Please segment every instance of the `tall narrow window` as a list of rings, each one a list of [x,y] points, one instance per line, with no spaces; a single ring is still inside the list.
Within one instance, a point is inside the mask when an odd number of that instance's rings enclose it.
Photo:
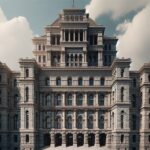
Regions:
[[[121,117],[120,115],[121,125],[121,129],[125,128],[124,127],[124,111],[121,111]]]
[[[124,77],[124,68],[122,68],[120,73],[121,77]]]
[[[136,135],[133,135],[132,138],[132,142],[135,143],[136,141]]]
[[[132,96],[132,107],[135,108],[136,106],[136,95],[134,93]]]
[[[67,97],[66,101],[66,105],[71,106],[72,104],[72,94],[68,94]]]
[[[17,87],[17,79],[14,79],[13,84],[14,87]]]
[[[121,102],[125,101],[124,100],[124,87],[121,87]]]
[[[27,133],[26,138],[26,143],[30,142],[29,141],[29,135]]]
[[[94,85],[94,80],[92,76],[89,80],[89,85],[92,86]]]
[[[14,97],[14,107],[17,107],[18,102],[19,98],[18,100],[18,94],[15,94]]]
[[[104,101],[105,95],[102,93],[101,92],[98,96],[98,102],[100,106],[104,106]]]
[[[56,106],[61,106],[61,95],[59,94],[57,95],[56,96]]]
[[[43,59],[43,63],[47,62],[46,61],[46,56],[44,54]]]
[[[94,98],[93,94],[90,94],[88,97],[88,105],[91,106],[93,105]]]
[[[29,69],[25,69],[25,77],[28,78],[29,76]]]
[[[136,87],[137,86],[137,82],[135,77],[133,80],[133,87]]]
[[[25,90],[25,101],[28,102],[29,100],[29,87],[26,87]]]
[[[136,123],[137,119],[136,115],[132,115],[132,130],[136,130],[137,126],[136,128]]]
[[[68,116],[66,122],[67,122],[66,127],[68,129],[72,129],[72,117],[70,116]]]
[[[82,106],[83,100],[83,96],[84,95],[80,94],[78,95],[76,100],[77,100],[76,104],[78,105],[76,106]]]
[[[124,135],[121,135],[121,140],[120,138],[122,144],[124,141]]]
[[[150,73],[148,76],[148,82],[150,82]]]
[[[82,129],[83,119],[81,115],[80,114],[77,118],[77,127],[78,129]]]
[[[25,120],[26,118],[25,126],[27,130],[29,127],[29,111],[26,111],[25,114]]]
[[[61,85],[61,79],[62,78],[58,77],[56,79],[56,85],[59,86]]]
[[[88,117],[88,127],[89,129],[93,129],[93,117],[94,116],[90,115]]]
[[[46,77],[45,80],[45,85],[48,86],[50,85],[50,81],[49,77]]]
[[[51,121],[50,117],[46,117],[46,128],[49,129],[51,128]]]
[[[67,81],[68,82],[68,86],[72,86],[72,78],[70,76]]]
[[[78,85],[81,86],[83,85],[83,82],[82,77],[79,77],[78,80]]]
[[[100,129],[104,129],[104,115],[100,115],[99,118],[99,127]]]
[[[103,76],[100,80],[100,85],[103,86],[105,85],[105,78]]]
[[[17,130],[18,128],[18,115],[16,115],[18,114],[14,115],[13,122],[14,120],[14,130]]]

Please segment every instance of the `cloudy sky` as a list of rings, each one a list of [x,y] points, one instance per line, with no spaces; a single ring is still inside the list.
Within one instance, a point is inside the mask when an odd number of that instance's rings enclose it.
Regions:
[[[75,0],[75,6],[78,8],[85,8],[92,18],[99,24],[106,26],[106,35],[117,36],[119,40],[117,46],[118,53],[117,54],[118,57],[132,58],[132,70],[137,69],[141,67],[144,62],[150,62],[150,0]],[[17,70],[18,68],[18,59],[21,58],[27,58],[25,57],[33,58],[32,52],[33,48],[32,42],[31,40],[33,36],[43,34],[43,27],[48,24],[50,24],[55,20],[59,13],[63,8],[70,8],[72,5],[72,0],[0,0],[0,61],[7,63],[10,68]]]

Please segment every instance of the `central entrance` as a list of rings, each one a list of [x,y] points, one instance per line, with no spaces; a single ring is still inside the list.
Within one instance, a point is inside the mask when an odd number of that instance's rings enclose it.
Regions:
[[[96,145],[95,144],[95,134],[91,133],[89,134],[88,135],[88,143],[89,147]]]
[[[61,146],[62,144],[62,135],[60,133],[56,133],[58,134],[55,134],[55,147]]]
[[[66,146],[68,147],[73,145],[73,134],[69,133],[67,134],[66,135]]]

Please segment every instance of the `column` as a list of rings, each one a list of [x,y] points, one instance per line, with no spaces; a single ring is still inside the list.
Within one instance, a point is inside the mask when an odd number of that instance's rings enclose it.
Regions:
[[[65,111],[63,109],[62,114],[62,129],[65,129]]]
[[[95,96],[95,104],[93,105],[98,106],[98,93],[96,93]]]
[[[102,52],[100,51],[98,51],[98,66],[102,66],[103,61],[102,58]]]
[[[64,41],[63,40],[63,30],[61,30],[60,33],[60,42]]]
[[[86,133],[84,133],[84,147],[88,147],[88,134]]]
[[[63,30],[64,34],[64,41],[66,41],[66,30]]]
[[[62,133],[62,146],[65,147],[66,147],[66,134],[64,133]]]
[[[55,111],[52,111],[52,128],[55,128]]]
[[[83,41],[85,41],[85,30],[83,30]]]
[[[85,110],[84,115],[84,128],[87,129],[87,110]]]
[[[75,31],[74,29],[73,36],[73,40],[75,43]]]
[[[76,106],[76,93],[74,93],[73,96],[73,106]]]
[[[98,147],[99,147],[99,134],[100,133],[96,132],[95,137],[95,146]]]
[[[52,131],[50,135],[51,135],[51,147],[55,147],[55,135]]]
[[[77,144],[77,134],[75,133],[73,133],[73,146],[75,146],[76,148]]]
[[[87,30],[85,30],[85,41],[87,41]]]
[[[86,106],[87,106],[87,93],[84,93],[84,100],[83,105]]]
[[[69,40],[68,41],[70,42],[70,30],[68,30],[68,38]]]
[[[95,123],[94,128],[97,129],[98,129],[98,110],[96,110],[95,113]]]
[[[65,93],[62,93],[62,106],[65,106]]]
[[[73,125],[73,129],[76,129],[76,111],[74,109],[73,115],[74,119],[72,120],[74,120]]]
[[[80,29],[78,32],[78,41],[80,41]]]

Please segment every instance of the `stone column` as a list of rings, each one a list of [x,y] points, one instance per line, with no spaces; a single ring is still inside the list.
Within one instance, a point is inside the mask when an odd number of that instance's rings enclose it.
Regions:
[[[103,64],[102,56],[102,52],[100,51],[98,51],[98,66],[102,66]]]
[[[66,33],[65,35],[66,31],[64,29],[64,41],[66,41]]]
[[[88,134],[86,133],[84,133],[84,147],[88,147]]]
[[[98,129],[98,110],[96,110],[95,113],[95,123],[94,128],[97,129]]]
[[[77,147],[77,134],[75,133],[73,133],[73,146]]]
[[[63,109],[62,114],[62,129],[65,129],[65,111]]]
[[[73,96],[73,106],[76,106],[76,93],[74,93]]]
[[[87,106],[87,93],[84,93],[84,100],[83,105],[86,106]]]
[[[63,40],[63,30],[61,30],[60,33],[60,42],[64,41]]]
[[[96,93],[95,96],[95,101],[94,106],[98,106],[98,93]]]
[[[55,135],[52,131],[50,135],[51,135],[51,147],[55,147]]]
[[[87,41],[87,30],[85,30],[85,41]]]
[[[87,110],[85,110],[84,115],[84,128],[87,129]]]
[[[72,120],[74,120],[73,125],[73,129],[76,129],[76,111],[74,109],[73,115],[74,119]]]
[[[75,43],[75,30],[72,31],[74,31],[73,34],[73,40]]]
[[[70,30],[68,30],[68,40],[70,43]]]
[[[98,147],[99,147],[99,134],[100,133],[96,132],[95,137],[95,146]]]
[[[62,146],[65,147],[66,147],[66,134],[64,133],[62,133]]]
[[[62,93],[62,106],[65,106],[65,93]]]
[[[78,41],[80,41],[80,29],[78,32]]]
[[[52,128],[55,128],[55,112],[53,110],[52,115]]]

